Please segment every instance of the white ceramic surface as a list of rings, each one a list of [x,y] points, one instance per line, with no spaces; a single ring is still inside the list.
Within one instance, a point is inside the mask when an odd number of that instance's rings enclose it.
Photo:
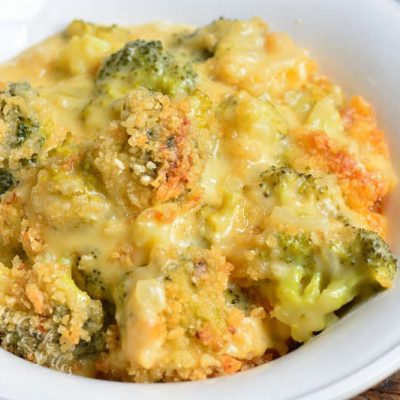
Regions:
[[[310,49],[315,59],[319,61],[323,71],[346,89],[347,93],[361,93],[376,106],[380,124],[387,132],[394,162],[400,166],[400,5],[393,0],[200,0],[146,0],[0,0],[0,59],[4,60],[62,28],[71,18],[82,18],[98,22],[115,22],[123,24],[132,24],[153,20],[166,19],[176,22],[204,24],[219,16],[245,18],[258,15],[266,19],[274,29],[287,31],[302,45]],[[29,363],[0,350],[0,399],[15,400],[128,399],[163,400],[239,399],[290,400],[295,399],[322,400],[347,398],[373,385],[400,367],[400,286],[399,279],[393,289],[378,296],[352,312],[320,336],[296,351],[274,362],[234,376],[193,383],[163,384],[129,384],[91,380],[59,373]],[[391,241],[398,254],[400,247],[400,190],[393,194],[389,212],[392,226]]]

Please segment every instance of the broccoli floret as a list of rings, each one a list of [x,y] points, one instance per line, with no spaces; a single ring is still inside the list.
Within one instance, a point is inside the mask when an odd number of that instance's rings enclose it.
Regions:
[[[16,82],[3,87],[0,91],[0,168],[4,168],[14,175],[16,180],[20,180],[35,166],[45,159],[49,150],[48,146],[56,147],[60,133],[62,141],[65,132],[56,129],[48,115],[48,110],[45,106],[45,100],[26,82]],[[52,143],[46,143],[46,139],[51,131],[52,133]]]
[[[265,59],[266,49],[266,39],[268,32],[268,26],[257,18],[245,21],[222,18],[193,32],[183,32],[178,34],[174,44],[175,50],[195,62],[204,62],[207,66],[207,71],[215,80],[219,80],[231,86],[248,91],[257,98],[266,93],[272,94],[270,81],[277,82],[274,78],[275,68],[272,73],[269,67],[270,60]]]
[[[137,40],[129,42],[121,49],[106,59],[97,76],[95,96],[84,109],[82,115],[85,123],[90,129],[100,131],[107,127],[112,119],[118,118],[123,102],[123,98],[130,90],[142,87],[152,91],[156,91],[171,96],[191,93],[195,90],[197,76],[190,63],[179,63],[171,53],[164,51],[160,41],[153,41]]]
[[[214,56],[221,44],[221,40],[224,36],[228,36],[233,31],[240,31],[243,21],[228,19],[222,17],[203,27],[190,32],[185,31],[175,35],[175,45],[178,49],[182,49],[189,53],[196,62],[203,62]]]
[[[318,229],[329,230],[335,229],[345,224],[351,219],[358,226],[363,226],[360,218],[346,206],[341,193],[337,187],[332,176],[317,177],[307,172],[303,173],[286,166],[272,166],[261,174],[259,183],[256,192],[259,200],[265,204],[264,209],[276,223],[295,225],[302,228],[312,230]]]
[[[0,168],[0,195],[5,193],[11,189],[16,183],[16,181],[12,173],[6,169],[4,168]]]
[[[23,81],[19,82],[9,83],[8,90],[11,96],[20,96],[26,98],[33,95],[34,96],[37,94],[31,86],[28,81]]]
[[[11,83],[7,90],[0,92],[0,117],[6,125],[7,134],[9,141],[9,145],[12,147],[17,147],[24,143],[29,137],[38,133],[39,126],[38,117],[29,107],[30,101],[34,100],[38,95],[27,82]]]
[[[138,88],[127,94],[119,120],[115,120],[109,133],[100,138],[98,154],[94,164],[102,176],[104,184],[109,194],[121,205],[138,211],[153,204],[177,198],[192,193],[198,186],[199,177],[203,170],[206,151],[204,144],[207,138],[207,132],[198,133],[195,121],[189,119],[188,111],[190,104],[183,106],[178,102],[165,95],[142,88]]]
[[[27,139],[31,137],[30,144],[35,151],[39,151],[39,143],[41,139],[35,140],[38,133],[38,127],[37,116],[34,112],[30,110],[28,105],[37,95],[27,82],[21,82],[17,83],[12,83],[0,90],[0,195],[4,194],[16,186],[18,180],[15,176],[21,166],[26,166],[26,162],[25,154],[29,159],[37,155],[27,146],[22,146]]]
[[[106,290],[100,271],[95,269],[89,272],[83,271],[79,271],[81,279],[82,285],[85,289],[85,291],[89,293],[92,298],[96,298],[100,299],[104,297],[104,294]]]
[[[16,146],[20,145],[25,142],[28,137],[37,130],[38,126],[38,125],[29,120],[25,120],[27,121],[19,121],[18,123],[16,135]]]
[[[291,168],[286,166],[273,166],[262,173],[260,187],[263,191],[265,197],[269,197],[273,194],[279,198],[280,203],[287,203],[293,200],[293,196],[299,196],[306,199],[318,201],[329,195],[329,190],[327,185],[322,184],[320,180],[311,174],[298,172]]]
[[[353,227],[345,227],[341,232],[340,238],[330,239],[317,232],[275,232],[264,235],[263,245],[257,249],[257,255],[248,265],[248,275],[258,282],[257,290],[268,299],[272,309],[272,315],[290,327],[292,336],[296,340],[302,342],[307,340],[315,333],[321,331],[337,319],[336,313],[345,305],[358,298],[362,299],[382,288],[390,287],[394,279],[396,270],[396,260],[389,250],[388,246],[376,233]]]
[[[90,299],[88,295],[77,288],[70,276],[70,266],[66,264],[42,261],[35,264],[31,268],[19,263],[8,269],[0,264],[0,287],[3,294],[0,303],[0,345],[7,350],[21,357],[41,365],[61,370],[68,371],[79,369],[80,363],[90,355],[102,351],[105,347],[103,320],[103,310],[100,302]],[[59,289],[58,297],[53,295],[54,287]],[[20,284],[24,289],[21,293]]]
[[[288,263],[313,267],[317,265],[316,258],[316,254],[322,254],[325,248],[332,252],[338,257],[339,263],[350,268],[358,268],[366,274],[365,279],[378,283],[379,286],[386,287],[390,287],[393,281],[396,271],[396,260],[390,250],[388,245],[377,233],[360,228],[356,228],[349,226],[342,230],[341,234],[343,239],[327,240],[323,238],[317,238],[318,235],[308,232],[302,232],[294,234],[290,234],[285,232],[280,232],[274,235],[276,242],[272,242],[271,247],[275,251],[279,252],[279,257],[283,262]]]
[[[89,294],[91,298],[103,300],[111,300],[111,295],[109,292],[109,286],[105,283],[104,278],[100,270],[96,267],[97,259],[96,253],[92,252],[91,254],[78,257],[75,267],[72,272],[74,280],[79,288]]]
[[[0,346],[12,353],[35,363],[55,369],[70,372],[79,368],[79,362],[89,356],[103,351],[105,346],[105,337],[103,331],[95,332],[89,341],[81,340],[74,350],[70,350],[66,351],[62,349],[61,336],[58,331],[60,326],[58,319],[69,313],[61,307],[55,310],[52,318],[43,317],[30,312],[16,310],[10,307],[0,306]]]
[[[262,196],[267,209],[268,220],[254,242],[255,246],[249,251],[246,271],[256,288],[268,301],[273,316],[290,327],[292,338],[301,342],[308,340],[314,333],[321,331],[338,318],[335,313],[354,300],[363,299],[380,289],[390,287],[394,280],[396,269],[396,261],[383,239],[376,233],[365,230],[353,213],[347,209],[342,198],[340,191],[335,192],[325,180],[306,173],[301,173],[287,167],[272,167],[261,174],[261,181],[257,190],[257,196]]]
[[[281,260],[287,263],[299,264],[304,265],[311,265],[312,263],[314,253],[313,252],[312,240],[309,234],[301,233],[294,235],[284,233],[280,233],[276,238],[278,242],[278,247],[281,252],[280,256]]]
[[[391,287],[397,268],[397,263],[395,257],[391,252],[388,245],[377,233],[363,229],[358,229],[356,240],[352,246],[353,250],[356,248],[359,255],[369,270],[373,280],[375,280],[383,287]]]
[[[163,50],[163,44],[159,41],[153,41],[137,40],[128,43],[120,50],[107,58],[99,72],[96,82],[97,89],[101,93],[105,93],[109,94],[114,98],[119,98],[135,87],[142,86],[148,89],[161,92],[165,94],[172,95],[180,93],[187,93],[194,90],[196,81],[196,75],[190,63],[182,64],[178,63],[174,56],[170,53]]]
[[[0,306],[0,343],[3,348],[21,357],[39,364],[48,366],[57,369],[69,372],[73,367],[73,352],[62,352],[60,347],[59,340],[58,325],[51,320],[26,312],[13,309],[8,307]]]
[[[53,227],[68,229],[72,228],[85,224],[92,224],[108,215],[110,211],[110,203],[106,198],[94,185],[95,178],[89,174],[85,174],[78,166],[69,170],[65,170],[62,165],[58,165],[54,162],[49,166],[44,167],[38,172],[37,181],[31,192],[31,203],[34,211],[41,216],[43,222]],[[67,162],[68,158],[64,157],[64,162]]]

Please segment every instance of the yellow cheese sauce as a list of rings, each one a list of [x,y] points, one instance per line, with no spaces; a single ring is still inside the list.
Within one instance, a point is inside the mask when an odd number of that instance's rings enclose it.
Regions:
[[[0,339],[3,348],[38,364],[89,376],[137,382],[194,380],[230,374],[270,361],[305,342],[338,319],[342,307],[364,299],[379,289],[391,287],[397,264],[385,242],[386,220],[382,213],[385,196],[396,184],[383,132],[377,126],[372,106],[359,96],[349,97],[319,72],[316,62],[284,33],[271,32],[265,22],[256,18],[247,21],[219,19],[202,28],[161,23],[130,27],[104,26],[74,20],[65,30],[0,66]]]

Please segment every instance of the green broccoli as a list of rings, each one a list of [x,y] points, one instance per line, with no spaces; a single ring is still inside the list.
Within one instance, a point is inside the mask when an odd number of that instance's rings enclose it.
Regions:
[[[126,97],[120,117],[114,123],[119,129],[110,130],[107,134],[100,137],[98,149],[98,155],[93,163],[101,175],[106,189],[111,197],[122,206],[136,213],[151,205],[186,196],[191,196],[198,188],[199,178],[203,170],[207,153],[207,132],[198,131],[196,124],[203,124],[201,115],[204,111],[193,108],[192,115],[182,110],[177,102],[165,95],[142,88],[133,89]],[[119,159],[117,163],[110,163],[110,153],[113,158]]]
[[[356,239],[352,245],[353,251],[356,251],[362,259],[362,262],[368,267],[372,279],[378,283],[383,287],[391,287],[397,268],[396,260],[390,250],[388,245],[377,233],[362,229],[358,229]]]
[[[0,194],[3,194],[10,190],[16,183],[16,181],[12,173],[11,172],[4,168],[0,168]]]
[[[41,98],[37,92],[26,82],[11,83],[0,90],[0,167],[9,172],[2,174],[2,182],[8,182],[9,189],[12,187],[11,180],[15,183],[23,178],[24,174],[33,167],[37,166],[46,156],[49,149],[46,148],[45,141],[51,129],[54,134],[52,138],[56,139],[58,134],[47,115],[47,110],[45,106],[45,100]],[[10,180],[10,174],[16,178]]]
[[[0,343],[3,348],[21,357],[37,363],[43,365],[66,371],[70,371],[73,361],[73,356],[72,352],[65,353],[61,351],[59,343],[59,335],[57,331],[58,325],[51,320],[44,318],[22,311],[18,311],[8,307],[0,306]]]
[[[54,162],[50,167],[46,166],[38,172],[36,184],[33,187],[31,193],[31,200],[32,208],[42,219],[42,221],[50,226],[66,229],[70,229],[83,224],[92,224],[109,215],[110,209],[110,204],[106,197],[97,189],[93,183],[97,180],[92,176],[81,171],[78,167],[73,170],[66,171]],[[54,155],[52,161],[57,157]],[[66,156],[64,160],[69,160]]]
[[[58,264],[49,259],[42,259],[30,267],[24,264],[13,265],[11,269],[0,264],[0,289],[3,294],[0,300],[0,345],[7,350],[21,357],[42,365],[65,371],[71,371],[80,368],[80,362],[104,349],[105,340],[104,312],[100,302],[91,298],[77,287],[71,277],[71,266],[68,260],[60,260]],[[24,293],[16,289],[21,282],[21,269],[24,269],[23,276]],[[58,292],[58,297],[53,295],[56,287]]]
[[[197,75],[194,71],[190,63],[180,63],[171,53],[164,51],[161,41],[153,41],[137,40],[126,43],[124,47],[107,58],[100,69],[96,81],[94,97],[83,110],[82,115],[86,125],[91,129],[97,131],[104,129],[112,119],[118,119],[122,106],[124,97],[134,89],[142,87],[171,96],[182,94],[189,94],[195,91]]]
[[[256,18],[248,20],[229,19],[221,17],[207,25],[193,31],[185,31],[177,33],[172,44],[175,50],[190,58],[195,62],[218,61],[224,58],[225,54],[232,54],[236,50],[240,51],[243,61],[247,58],[249,49],[253,60],[255,51],[250,49],[260,49],[267,32],[267,27]]]
[[[175,40],[174,44],[176,48],[190,54],[194,61],[199,62],[204,62],[210,58],[214,57],[221,43],[221,39],[232,31],[240,31],[243,21],[228,19],[222,17],[203,27],[190,32],[185,31],[175,35]]]
[[[39,95],[35,92],[27,82],[11,83],[7,90],[0,92],[0,116],[4,121],[8,130],[9,145],[12,147],[17,147],[24,143],[29,137],[37,134],[39,127],[38,116],[27,107],[25,103],[28,103]]]
[[[62,347],[61,340],[61,336],[59,332],[61,318],[68,316],[68,310],[61,306],[56,307],[54,312],[52,318],[39,316],[31,312],[16,310],[10,307],[0,306],[0,345],[8,351],[23,358],[41,365],[67,372],[71,372],[79,367],[79,362],[89,356],[103,351],[105,346],[105,337],[104,330],[100,329],[102,324],[98,314],[93,314],[93,320],[89,320],[87,326],[90,327],[90,341],[81,340],[77,346],[72,350],[65,351]]]
[[[163,44],[159,41],[153,41],[138,40],[129,42],[121,49],[107,58],[99,72],[96,82],[97,90],[102,94],[106,93],[115,99],[123,96],[130,90],[136,87],[141,86],[170,95],[191,92],[195,89],[196,75],[190,63],[180,65],[172,54],[163,50]]]
[[[331,240],[325,238],[320,234],[313,232],[300,232],[296,233],[280,232],[274,232],[268,235],[265,242],[268,256],[287,264],[304,266],[310,269],[317,268],[324,272],[325,268],[320,269],[328,255],[335,255],[339,264],[349,269],[360,269],[364,275],[363,279],[377,284],[382,287],[391,287],[396,271],[396,259],[390,251],[388,244],[374,232],[348,226],[341,231],[341,239],[336,238]],[[326,271],[330,271],[327,267]]]
[[[30,96],[36,96],[37,94],[31,86],[28,81],[23,81],[19,82],[14,82],[9,84],[8,88],[8,92],[9,92],[11,96],[20,96],[26,98]]]
[[[80,279],[82,286],[86,292],[88,292],[92,298],[100,299],[104,297],[106,290],[100,271],[94,268],[91,272],[82,271],[78,271],[80,275],[78,279]]]
[[[339,229],[344,225],[348,225],[350,221],[358,227],[363,227],[363,223],[359,216],[347,207],[342,195],[334,180],[333,176],[318,177],[306,172],[299,172],[287,166],[272,166],[261,174],[259,183],[255,191],[259,199],[264,202],[264,209],[274,222],[283,224],[290,224],[304,229],[313,230],[319,229],[324,230],[332,230]]]
[[[269,197],[273,194],[278,198],[280,203],[285,203],[293,201],[293,196],[298,196],[304,199],[319,201],[324,197],[328,196],[329,194],[328,186],[323,184],[321,180],[308,173],[300,173],[287,166],[273,166],[261,174],[261,182],[259,185],[262,190],[265,197]]]
[[[259,236],[246,268],[256,290],[266,298],[272,309],[272,315],[290,327],[292,337],[301,343],[307,340],[315,333],[321,331],[337,319],[336,313],[345,305],[355,300],[364,298],[382,288],[387,288],[392,285],[397,268],[396,261],[387,244],[377,233],[368,231],[361,227],[352,226],[347,219],[341,216],[342,206],[340,201],[321,180],[309,174],[299,173],[287,167],[272,167],[261,175],[260,189],[268,201],[273,201],[272,209],[285,207],[285,215],[295,208],[298,214],[294,213],[287,219],[279,214],[285,223],[267,227]],[[323,214],[331,213],[335,219],[328,223],[329,228],[310,224],[302,226],[297,217],[305,211],[313,210],[312,221],[318,221]],[[277,218],[273,212],[275,224]]]
[[[111,294],[109,293],[109,289],[104,280],[104,278],[100,270],[96,267],[96,263],[98,262],[96,253],[92,252],[90,255],[79,256],[72,271],[74,280],[78,287],[88,293],[91,298],[102,300],[111,300]]]

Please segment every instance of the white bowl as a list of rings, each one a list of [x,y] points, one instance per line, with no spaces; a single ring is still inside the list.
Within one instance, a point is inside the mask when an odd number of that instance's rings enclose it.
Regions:
[[[0,18],[0,59],[4,60],[60,29],[73,18],[81,18],[97,22],[114,22],[124,24],[134,24],[152,20],[167,19],[173,22],[204,24],[220,16],[243,18],[260,15],[275,29],[289,32],[298,43],[309,49],[326,74],[344,87],[347,93],[360,93],[376,106],[380,126],[386,130],[394,162],[399,165],[400,147],[400,5],[393,0],[249,0],[245,1],[227,0],[176,0],[172,1],[154,0],[2,0]],[[132,384],[100,381],[71,376],[34,365],[0,350],[0,398],[16,400],[22,399],[61,400],[94,398],[98,400],[111,398],[156,400],[245,399],[299,399],[316,400],[348,398],[366,389],[400,368],[400,287],[398,279],[394,288],[377,296],[348,315],[321,335],[294,352],[273,362],[233,376],[197,382],[169,384]],[[393,194],[390,208],[391,236],[392,245],[399,254],[400,246],[400,190]]]

